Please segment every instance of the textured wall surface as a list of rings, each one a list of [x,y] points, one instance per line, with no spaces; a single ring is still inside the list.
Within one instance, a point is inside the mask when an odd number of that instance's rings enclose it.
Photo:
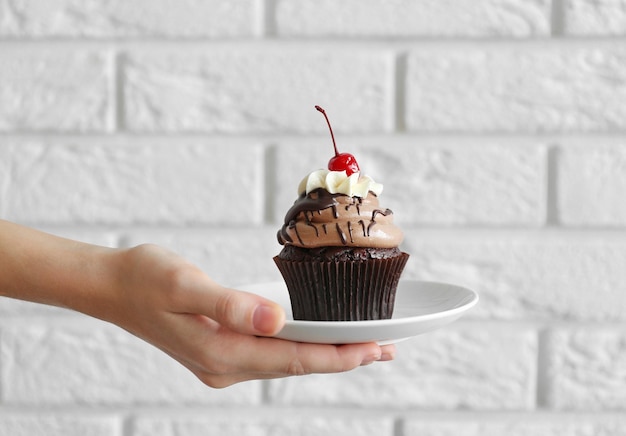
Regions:
[[[281,280],[271,258],[280,249],[274,236],[302,176],[325,165],[332,152],[326,124],[312,106],[319,104],[330,114],[341,149],[356,155],[364,171],[385,185],[384,200],[406,233],[404,249],[412,254],[404,278],[453,282],[479,291],[482,301],[467,317],[448,327],[399,344],[397,359],[344,374],[249,382],[223,390],[211,390],[162,353],[116,327],[71,312],[7,299],[0,300],[0,436],[367,435],[420,436],[616,436],[626,434],[626,0],[246,0],[0,0],[0,217],[87,242],[122,248],[150,241],[171,248],[196,263],[215,279],[229,285]]]

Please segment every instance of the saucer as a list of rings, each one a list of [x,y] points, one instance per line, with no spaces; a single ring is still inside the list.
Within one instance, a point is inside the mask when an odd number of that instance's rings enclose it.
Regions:
[[[293,320],[289,296],[286,286],[283,282],[253,284],[237,288],[260,295],[281,305],[285,310],[287,319],[283,328],[275,337],[292,341],[327,344],[340,344],[376,342],[382,345],[394,343],[435,330],[455,321],[476,304],[479,298],[476,292],[456,285],[434,282],[401,280],[398,286],[393,317],[385,320],[351,321],[307,321]]]

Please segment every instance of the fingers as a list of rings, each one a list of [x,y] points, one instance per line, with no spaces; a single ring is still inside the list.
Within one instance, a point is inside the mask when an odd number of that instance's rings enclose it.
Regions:
[[[394,360],[396,355],[396,349],[395,345],[391,344],[390,345],[386,345],[381,347],[381,358],[378,360],[382,362]]]
[[[333,373],[349,371],[361,365],[365,365],[379,360],[382,355],[380,347],[374,343],[341,345],[340,346],[319,344],[299,343],[287,341],[268,340],[263,341],[268,352],[255,361],[254,370],[261,373],[275,374],[279,376],[305,375],[315,373]]]
[[[270,336],[278,333],[283,326],[285,321],[284,309],[278,304],[255,295],[221,287],[210,294],[211,298],[206,301],[205,314],[225,327],[239,333]]]
[[[375,343],[369,343],[337,345],[302,343],[266,338],[256,338],[260,347],[268,351],[258,357],[250,368],[257,374],[265,374],[280,377],[304,375],[318,373],[336,373],[349,371],[361,366],[368,365],[378,361],[390,361],[395,359],[396,350],[395,345],[380,346]]]
[[[385,351],[387,360],[392,359],[395,352],[394,348],[382,348],[375,343],[342,345],[338,346],[322,344],[301,343],[271,338],[247,336],[228,331],[223,328],[215,332],[220,340],[214,340],[210,358],[214,368],[222,372],[243,373],[251,373],[276,377],[317,373],[332,373],[348,371],[361,365],[368,364],[381,359]],[[228,356],[228,358],[216,366],[218,356]],[[211,364],[205,366],[211,369]]]
[[[205,276],[197,277],[180,282],[180,286],[183,291],[179,292],[177,306],[182,312],[200,314],[208,317],[216,321],[221,325],[233,331],[247,335],[272,336],[281,330],[285,321],[285,313],[283,308],[276,303],[259,296],[249,293],[223,287],[217,284]]]
[[[361,365],[393,359],[395,355],[395,348],[392,344],[381,347],[374,343],[343,345],[339,346],[319,344],[301,343],[272,338],[252,336],[235,332],[204,317],[197,315],[171,314],[169,331],[175,332],[175,336],[182,340],[176,342],[176,348],[164,350],[181,362],[206,384],[212,387],[220,388],[246,380],[280,378],[290,376],[317,373],[333,373],[349,371]]]
[[[272,335],[278,333],[283,326],[285,321],[285,316],[284,309],[276,303],[264,300],[259,304],[258,304],[254,310],[252,318],[252,323],[254,328],[258,334]],[[250,298],[248,295],[243,298]]]
[[[238,358],[234,357],[233,361],[247,362],[247,364],[236,368],[232,368],[232,372],[213,373],[205,371],[196,372],[197,376],[205,383],[213,387],[224,387],[239,382],[256,379],[269,379],[312,374],[335,373],[350,371],[360,366],[370,364],[381,359],[382,353],[380,347],[373,343],[368,344],[330,345],[299,343],[268,338],[254,338],[260,342],[255,346],[247,347]],[[253,350],[257,351],[253,357],[248,353]]]

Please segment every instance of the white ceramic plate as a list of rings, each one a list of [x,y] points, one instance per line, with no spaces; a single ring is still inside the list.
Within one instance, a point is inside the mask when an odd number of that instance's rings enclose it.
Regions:
[[[300,342],[335,344],[374,342],[381,344],[393,343],[437,329],[456,320],[478,302],[478,295],[473,291],[459,286],[442,283],[401,280],[398,287],[393,318],[386,320],[329,322],[321,321],[297,321],[293,319],[289,297],[285,284],[281,282],[268,283],[243,286],[239,288],[262,296],[278,303],[284,307],[287,317],[286,325],[275,337]]]

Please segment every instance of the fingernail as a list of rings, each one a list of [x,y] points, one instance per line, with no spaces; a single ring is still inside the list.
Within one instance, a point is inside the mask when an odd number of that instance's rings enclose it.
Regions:
[[[277,326],[277,320],[279,317],[279,313],[276,307],[262,304],[255,309],[253,316],[253,325],[256,330],[261,333],[266,334],[272,334],[276,332]]]
[[[372,354],[374,355],[370,355],[364,358],[361,364],[361,366],[369,365],[376,361],[380,360],[381,359],[381,355],[379,354]]]
[[[395,359],[395,353],[386,352],[381,355],[380,361],[390,361]]]

